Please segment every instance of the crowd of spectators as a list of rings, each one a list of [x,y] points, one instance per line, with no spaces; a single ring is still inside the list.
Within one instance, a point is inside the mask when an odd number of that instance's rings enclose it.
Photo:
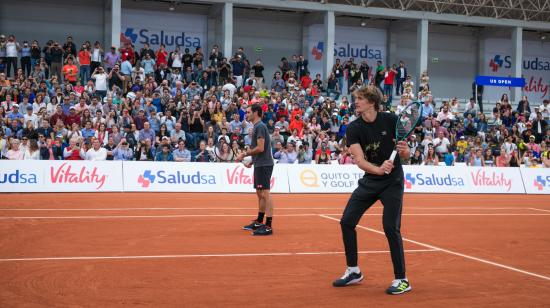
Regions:
[[[357,118],[354,109],[352,91],[366,84],[376,84],[384,95],[382,111],[398,113],[412,100],[423,101],[423,119],[408,140],[411,152],[410,164],[435,165],[463,163],[474,166],[550,166],[548,146],[550,139],[549,115],[550,107],[547,99],[539,106],[531,106],[525,96],[514,109],[504,94],[490,115],[479,112],[473,98],[463,107],[456,98],[436,104],[431,92],[428,73],[424,72],[418,85],[414,84],[404,62],[392,65],[336,59],[332,72],[325,81],[320,75],[310,76],[307,57],[296,55],[282,59],[275,76],[265,76],[261,59],[248,59],[244,49],[240,48],[232,55],[223,55],[217,45],[205,53],[202,48],[166,50],[165,45],[154,51],[146,44],[138,50],[130,43],[104,50],[99,42],[84,42],[78,47],[70,36],[62,43],[49,40],[42,48],[39,41],[18,42],[14,35],[0,35],[0,155],[4,159],[81,160],[214,161],[212,150],[218,139],[224,138],[240,149],[250,145],[252,124],[245,120],[246,106],[259,103],[264,111],[264,120],[271,135],[274,158],[280,163],[354,164],[354,160],[346,146],[345,131],[348,124]]]

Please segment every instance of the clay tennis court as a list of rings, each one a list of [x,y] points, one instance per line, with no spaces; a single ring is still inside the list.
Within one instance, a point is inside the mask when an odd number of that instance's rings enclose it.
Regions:
[[[384,291],[394,277],[386,240],[382,232],[380,204],[376,204],[363,218],[358,226],[359,262],[366,279],[359,285],[346,288],[332,288],[331,281],[343,274],[345,263],[338,220],[349,195],[275,195],[274,236],[257,238],[240,229],[257,214],[256,196],[251,194],[131,193],[74,193],[70,194],[4,194],[0,212],[0,307],[37,306],[72,306],[107,307],[128,305],[188,307],[245,306],[296,307],[396,304],[407,306],[547,306],[550,298],[550,196],[502,195],[446,195],[406,194],[402,227],[408,276],[413,288],[412,292],[399,296],[387,296]]]

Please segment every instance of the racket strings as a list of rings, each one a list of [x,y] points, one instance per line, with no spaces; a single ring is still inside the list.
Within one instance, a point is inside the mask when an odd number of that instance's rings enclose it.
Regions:
[[[411,103],[401,112],[397,122],[396,129],[396,137],[399,139],[405,139],[414,129],[420,119],[421,115],[421,108],[420,104],[416,103]]]

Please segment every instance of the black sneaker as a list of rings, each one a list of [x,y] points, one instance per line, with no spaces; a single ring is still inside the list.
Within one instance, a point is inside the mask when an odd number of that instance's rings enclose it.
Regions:
[[[247,230],[252,231],[257,229],[263,225],[264,224],[259,223],[259,222],[255,220],[251,223],[242,227],[244,229],[242,230]]]
[[[362,273],[358,273],[348,271],[347,269],[346,271],[342,277],[334,281],[333,284],[334,287],[342,287],[350,285],[356,284],[363,280],[364,277],[363,277]]]
[[[261,225],[260,227],[255,230],[254,229],[253,235],[258,236],[260,236],[271,235],[273,232],[271,227],[266,225]]]
[[[394,279],[390,287],[386,290],[386,293],[392,295],[396,295],[404,293],[409,291],[413,289],[412,288],[408,280],[406,279]]]

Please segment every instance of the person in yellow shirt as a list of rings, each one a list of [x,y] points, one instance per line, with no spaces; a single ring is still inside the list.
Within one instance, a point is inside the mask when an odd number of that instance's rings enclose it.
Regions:
[[[74,58],[70,57],[67,60],[67,64],[63,65],[63,70],[64,80],[70,82],[74,87],[76,84],[78,73],[78,67],[73,63],[73,59]]]
[[[457,150],[458,154],[457,161],[459,162],[463,162],[464,160],[464,156],[465,152],[468,147],[468,142],[466,141],[464,136],[463,137],[462,135],[457,143]]]

